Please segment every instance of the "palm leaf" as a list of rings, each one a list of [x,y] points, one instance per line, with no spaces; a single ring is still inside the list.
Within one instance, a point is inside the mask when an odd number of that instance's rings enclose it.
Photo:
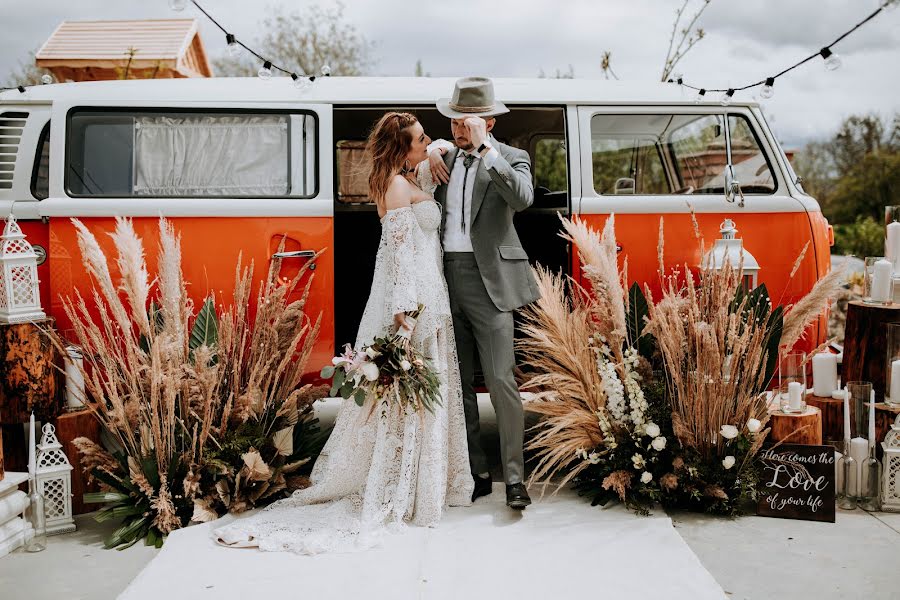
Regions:
[[[643,333],[647,318],[649,314],[649,307],[645,296],[639,284],[635,282],[628,291],[629,299],[629,307],[626,324],[628,331],[628,338],[629,342],[632,346],[636,346],[641,356],[649,360],[652,358],[653,350],[653,339],[649,336],[644,336]]]
[[[198,314],[195,320],[190,334],[189,347],[192,352],[201,346],[214,347],[217,341],[218,335],[217,317],[214,302],[212,296],[208,296]]]

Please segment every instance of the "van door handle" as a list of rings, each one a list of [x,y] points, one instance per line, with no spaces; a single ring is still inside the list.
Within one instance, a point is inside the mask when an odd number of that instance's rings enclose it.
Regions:
[[[310,250],[301,250],[297,251],[278,252],[272,255],[272,259],[277,258],[283,259],[286,258],[304,258],[308,260],[313,258],[317,255],[316,251]]]

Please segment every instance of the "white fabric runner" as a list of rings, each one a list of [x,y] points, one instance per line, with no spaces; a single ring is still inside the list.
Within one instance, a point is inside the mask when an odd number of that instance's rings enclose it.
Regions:
[[[493,494],[469,507],[449,509],[437,528],[407,527],[402,533],[387,537],[383,547],[359,553],[306,556],[217,546],[209,531],[226,523],[231,517],[177,531],[168,538],[162,550],[119,597],[123,600],[267,598],[307,598],[318,600],[335,598],[400,599],[516,598],[521,599],[588,597],[600,598],[722,600],[724,592],[673,527],[669,518],[659,510],[651,517],[638,517],[619,506],[604,510],[567,491],[538,501],[521,514],[507,509],[502,485],[495,484]]]

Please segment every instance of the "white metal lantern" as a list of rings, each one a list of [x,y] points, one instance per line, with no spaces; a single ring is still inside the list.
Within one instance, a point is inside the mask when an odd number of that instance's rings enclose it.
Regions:
[[[45,314],[41,309],[37,270],[37,256],[18,224],[14,216],[10,215],[7,220],[0,241],[0,322],[18,323],[45,319]]]
[[[704,258],[704,264],[717,270],[722,269],[726,263],[730,263],[734,269],[743,268],[743,287],[748,291],[757,287],[760,265],[752,254],[743,247],[743,240],[735,238],[737,231],[734,221],[726,219],[720,225],[720,233],[722,237],[716,241],[713,247]]]
[[[882,443],[883,454],[882,501],[882,510],[887,511],[900,512],[900,415],[898,415]]]
[[[43,433],[36,460],[36,483],[44,499],[44,509],[46,520],[46,530],[48,535],[73,531],[75,527],[72,512],[71,473],[72,467],[55,434],[55,427],[49,423],[44,425],[42,429]]]

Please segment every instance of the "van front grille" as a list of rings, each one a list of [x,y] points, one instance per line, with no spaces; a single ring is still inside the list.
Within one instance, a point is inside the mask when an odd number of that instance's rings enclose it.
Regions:
[[[0,112],[0,189],[12,189],[15,163],[28,112]]]

